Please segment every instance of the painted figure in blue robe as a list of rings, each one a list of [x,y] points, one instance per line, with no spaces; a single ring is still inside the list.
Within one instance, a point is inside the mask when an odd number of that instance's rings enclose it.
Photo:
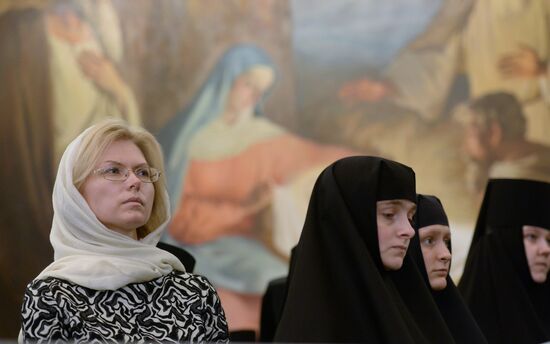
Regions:
[[[263,106],[267,96],[275,83],[276,69],[268,55],[258,47],[243,44],[234,46],[223,55],[188,107],[176,115],[157,135],[165,153],[173,219],[164,241],[185,248],[196,257],[196,272],[205,276],[214,284],[222,301],[231,329],[257,329],[259,325],[259,311],[262,295],[269,281],[287,274],[287,258],[291,248],[297,243],[314,180],[322,168],[338,158],[352,154],[348,149],[322,144],[302,138],[269,120],[263,113]]]

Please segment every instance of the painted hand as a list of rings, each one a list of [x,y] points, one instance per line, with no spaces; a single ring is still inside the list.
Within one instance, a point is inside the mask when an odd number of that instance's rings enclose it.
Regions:
[[[526,79],[535,78],[542,74],[546,71],[546,63],[541,60],[537,52],[529,46],[520,43],[518,50],[512,53],[504,55],[498,62],[498,67],[502,75],[507,78],[521,78]]]

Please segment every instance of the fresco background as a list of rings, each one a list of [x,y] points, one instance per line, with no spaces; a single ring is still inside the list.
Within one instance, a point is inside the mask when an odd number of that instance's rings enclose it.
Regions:
[[[272,58],[278,78],[266,99],[263,116],[286,132],[319,145],[340,147],[354,153],[381,155],[412,166],[417,175],[417,191],[440,196],[450,218],[453,236],[453,277],[459,278],[477,213],[482,187],[469,179],[469,161],[462,148],[464,131],[453,115],[464,102],[490,91],[504,90],[515,93],[514,78],[496,79],[476,71],[493,62],[482,61],[482,54],[467,53],[477,44],[483,49],[494,49],[488,56],[505,52],[514,53],[522,43],[531,47],[540,63],[548,61],[550,40],[546,0],[494,0],[464,1],[440,0],[342,0],[337,2],[326,0],[94,0],[80,1],[0,0],[0,155],[2,163],[0,209],[0,338],[15,338],[19,327],[19,309],[26,284],[51,262],[53,255],[48,238],[51,221],[51,195],[57,162],[65,144],[87,126],[107,115],[114,115],[142,125],[158,136],[166,124],[189,105],[225,51],[241,43],[253,44]],[[517,96],[527,104],[542,104],[541,131],[528,138],[544,145],[550,145],[546,94],[543,87],[548,77],[543,73],[534,78],[522,77]],[[367,101],[349,101],[342,94],[345,86],[365,78],[376,81],[392,80],[395,87],[415,85],[409,93]],[[63,59],[49,38],[56,29],[49,19],[56,15],[68,39],[83,32],[82,23],[90,27],[98,48],[89,42],[71,50],[72,62]],[[492,17],[488,13],[500,20],[515,13],[516,21],[508,24],[513,34],[495,34],[501,26],[487,22],[487,41],[497,37],[500,41],[491,46],[474,41],[470,32],[486,32],[478,28]],[[299,210],[306,211],[308,187],[313,180],[310,175],[296,199]],[[247,317],[251,322],[238,322],[238,303],[233,303],[230,324],[247,324],[254,328],[254,315]],[[98,49],[101,59],[78,59],[88,49]],[[88,103],[105,98],[104,113]],[[252,314],[257,311],[257,301],[250,301]],[[279,253],[284,264],[288,258],[288,251]],[[77,4],[79,16],[68,16]],[[538,174],[550,180],[550,171]],[[234,330],[246,325],[233,325]]]

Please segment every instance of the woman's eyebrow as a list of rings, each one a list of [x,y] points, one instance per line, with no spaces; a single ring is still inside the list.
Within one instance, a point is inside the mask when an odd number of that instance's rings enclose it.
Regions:
[[[403,208],[408,212],[412,212],[412,213],[416,212],[417,206],[416,204],[413,204],[410,209],[407,209],[407,203],[401,200],[389,200],[385,201],[380,201],[382,202],[381,206],[386,207],[395,206]]]
[[[437,232],[437,230],[433,228],[429,228],[423,227],[419,229],[419,233],[430,233]]]
[[[109,163],[116,164],[122,166],[127,166],[122,163],[118,161],[111,160],[107,160],[101,163]],[[143,163],[138,163],[130,167],[134,168],[146,166],[148,166],[148,163],[146,162],[141,162]]]

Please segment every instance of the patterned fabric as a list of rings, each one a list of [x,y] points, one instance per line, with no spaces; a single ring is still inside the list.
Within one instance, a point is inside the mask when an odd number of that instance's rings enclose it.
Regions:
[[[69,341],[78,343],[114,341],[112,342],[228,342],[228,331],[224,313],[215,290],[204,277],[180,272],[175,272],[148,282],[131,284],[116,290],[95,290],[80,286],[67,281],[51,277],[43,280],[35,280],[27,286],[22,309],[22,334],[24,342],[64,342]]]

